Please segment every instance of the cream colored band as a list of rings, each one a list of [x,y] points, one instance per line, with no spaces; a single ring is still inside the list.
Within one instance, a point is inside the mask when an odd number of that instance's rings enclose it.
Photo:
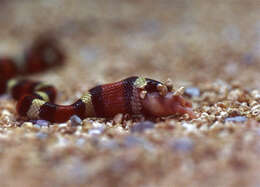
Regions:
[[[38,90],[43,88],[46,87],[50,86],[50,85],[45,83],[41,83],[37,85],[34,89],[34,90]]]
[[[90,93],[88,93],[86,94],[81,97],[81,101],[85,103],[85,114],[87,118],[87,116],[90,117],[94,117],[96,116],[93,104],[92,105],[92,100],[91,96],[92,97]]]
[[[41,106],[45,104],[47,102],[39,99],[34,99],[32,102],[32,103],[27,113],[27,117],[29,117],[31,119],[39,119],[39,115]]]
[[[43,100],[48,102],[49,100],[49,96],[44,92],[40,91],[36,91],[35,93],[40,96]]]
[[[138,77],[134,83],[134,86],[138,88],[144,88],[147,84],[147,82],[145,78],[143,77]]]
[[[13,87],[17,84],[18,80],[16,79],[12,79],[8,81],[7,86],[7,93],[9,93],[10,94]]]

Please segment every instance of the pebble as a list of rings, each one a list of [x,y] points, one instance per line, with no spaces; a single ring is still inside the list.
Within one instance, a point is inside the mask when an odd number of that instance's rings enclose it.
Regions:
[[[72,115],[74,116],[71,116],[70,121],[71,121],[71,125],[74,126],[78,126],[82,125],[82,121],[81,118],[76,115]]]
[[[199,97],[200,95],[200,90],[198,88],[194,87],[189,87],[185,89],[184,94],[189,96],[192,97]]]
[[[176,140],[169,141],[171,142],[169,144],[172,149],[175,150],[183,152],[188,152],[192,150],[194,146],[193,140],[187,137],[183,137],[185,138],[181,138]]]
[[[123,143],[126,147],[131,147],[140,146],[147,150],[152,151],[153,149],[153,148],[152,144],[143,138],[135,136],[133,136],[129,135],[131,136],[126,136]]]
[[[92,124],[93,127],[96,128],[101,128],[105,129],[106,127],[107,126],[103,123],[94,121]]]
[[[143,121],[145,122],[140,122],[135,125],[132,127],[131,128],[131,132],[133,133],[137,132],[138,133],[144,132],[145,130],[154,128],[155,125],[156,124],[150,121]]]
[[[36,137],[39,139],[46,139],[48,136],[49,135],[43,132],[38,132],[37,134],[36,132]]]
[[[94,135],[100,135],[104,130],[104,128],[100,127],[96,128],[94,128],[89,130],[88,133],[88,134],[93,136]]]
[[[80,139],[77,139],[75,144],[80,147],[84,145],[86,142],[87,141],[83,138],[78,138]]]
[[[34,125],[30,122],[25,122],[21,125],[24,127],[28,128],[32,128],[33,126]]]
[[[184,122],[182,125],[187,131],[188,132],[197,132],[198,130],[195,125],[191,124],[193,123],[188,123]]]
[[[113,140],[106,140],[104,141],[105,140],[101,141],[100,142],[99,146],[102,148],[107,149],[111,149],[115,150],[115,149],[119,148],[119,143],[118,145],[117,141]]]
[[[10,116],[11,114],[9,111],[4,109],[2,112],[2,115],[5,115]]]
[[[244,122],[248,119],[244,116],[236,116],[234,117],[230,117],[225,119],[225,122]]]
[[[48,121],[44,120],[36,120],[34,124],[37,126],[42,127],[48,127],[52,124]]]
[[[122,123],[123,118],[123,114],[120,113],[116,115],[115,116],[113,119],[113,121],[116,123],[114,124],[118,124]]]

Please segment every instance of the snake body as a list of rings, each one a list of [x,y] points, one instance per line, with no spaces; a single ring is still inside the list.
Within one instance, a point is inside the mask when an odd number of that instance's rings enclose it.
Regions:
[[[83,119],[87,117],[112,117],[118,113],[139,114],[159,116],[163,116],[173,114],[177,112],[193,114],[187,109],[192,106],[180,96],[168,96],[159,94],[159,87],[162,87],[163,83],[152,79],[135,76],[130,77],[117,82],[97,86],[91,89],[71,105],[59,105],[55,104],[56,92],[55,88],[51,85],[40,82],[23,79],[16,79],[16,75],[24,75],[39,72],[64,63],[65,56],[61,48],[57,45],[57,41],[49,38],[42,38],[35,41],[30,48],[26,51],[22,62],[22,66],[17,63],[13,58],[5,57],[0,59],[0,94],[7,92],[17,101],[17,111],[19,115],[32,119],[43,119],[52,122],[60,123],[69,120],[72,115],[76,115]]]

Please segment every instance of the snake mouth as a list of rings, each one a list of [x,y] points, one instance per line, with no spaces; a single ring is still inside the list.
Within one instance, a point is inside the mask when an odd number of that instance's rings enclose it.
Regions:
[[[170,96],[172,99],[172,106],[171,106],[173,111],[175,111],[175,113],[178,113],[182,115],[187,114],[188,114],[191,119],[193,119],[197,117],[195,113],[193,112],[192,107],[192,103],[186,100],[181,96],[177,95],[178,96],[174,95],[170,95]]]
[[[163,96],[156,92],[152,92],[154,93],[148,93],[145,98],[142,101],[143,106],[151,115],[160,117],[173,115],[176,114],[185,115],[183,114],[188,114],[191,119],[197,118],[196,117],[196,116],[192,110],[192,104],[184,99],[182,96],[178,95],[174,95],[174,93],[170,92]]]
[[[173,110],[174,112],[175,110],[175,113],[183,115],[186,114],[188,114],[191,119],[193,119],[197,118],[196,114],[193,112],[192,107],[190,107],[184,106],[178,103],[176,105],[176,103],[172,106]]]

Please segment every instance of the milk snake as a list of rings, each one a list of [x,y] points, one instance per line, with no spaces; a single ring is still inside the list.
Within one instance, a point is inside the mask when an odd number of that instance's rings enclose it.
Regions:
[[[191,118],[196,117],[192,111],[190,102],[186,101],[181,95],[177,95],[172,92],[168,86],[158,81],[146,78],[134,76],[114,83],[106,84],[97,86],[91,89],[73,104],[64,106],[55,104],[56,92],[55,88],[51,85],[34,81],[14,78],[19,75],[26,75],[39,72],[64,63],[65,55],[55,39],[51,37],[41,37],[34,41],[30,48],[25,51],[23,59],[19,62],[13,58],[9,57],[0,57],[0,94],[7,92],[17,101],[17,111],[19,115],[31,119],[43,119],[51,122],[60,123],[69,120],[72,115],[76,115],[83,119],[87,117],[112,117],[118,113],[129,114],[141,114],[151,116],[166,116],[178,113],[181,114],[188,114]]]

